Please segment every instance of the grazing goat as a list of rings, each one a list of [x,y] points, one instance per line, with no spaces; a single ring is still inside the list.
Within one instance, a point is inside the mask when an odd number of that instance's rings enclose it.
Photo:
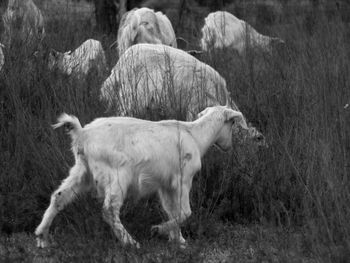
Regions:
[[[4,46],[1,42],[0,45],[0,73],[5,62],[5,59],[3,51]]]
[[[229,100],[229,96],[226,86],[226,81],[211,67],[185,52],[181,50],[164,45],[144,44],[138,44],[131,47],[122,55],[109,76],[102,85],[100,95],[100,99],[106,103],[108,108],[116,107],[116,114],[123,116],[136,116],[144,112],[154,104],[159,107],[164,107],[169,115],[176,118],[187,113],[186,120],[193,120],[193,115],[199,112],[208,106],[218,105],[216,104],[224,105]],[[244,137],[258,141],[260,145],[265,145],[264,136],[252,126],[248,128],[244,117],[239,125],[243,130]],[[232,100],[231,106],[234,110],[240,111]]]
[[[210,51],[211,48],[219,48],[230,47],[235,50],[241,55],[245,52],[247,47],[252,48],[258,48],[267,52],[272,53],[272,46],[275,44],[284,43],[284,41],[278,38],[266,36],[259,33],[246,22],[225,11],[218,11],[209,14],[205,19],[205,23],[201,31],[202,33],[202,37],[200,44],[203,51]]]
[[[102,45],[98,40],[89,39],[84,42],[73,52],[69,51],[64,53],[53,50],[51,50],[49,55],[48,62],[48,66],[49,70],[53,70],[57,68],[61,73],[68,75],[73,75],[79,78],[82,77],[86,77],[86,76],[92,68],[97,68],[97,77],[102,77],[106,71],[107,67],[105,55]]]
[[[118,47],[118,53],[120,57],[130,46],[139,43],[164,44],[177,48],[175,33],[170,20],[161,12],[155,12],[151,9],[144,7],[142,8],[136,8],[124,14],[121,20],[120,25],[118,31],[118,37],[117,41]]]
[[[4,32],[3,39],[5,46],[9,48],[15,42],[20,48],[25,50],[30,55],[41,48],[41,43],[45,35],[44,20],[40,9],[36,6],[32,0],[9,0],[7,8],[5,12],[2,17],[4,26]]]
[[[55,216],[79,194],[96,188],[99,197],[104,198],[103,207],[103,218],[112,228],[118,239],[125,245],[132,245],[139,247],[138,243],[131,237],[120,221],[120,210],[126,197],[127,192],[132,189],[138,196],[142,196],[158,192],[161,203],[170,220],[151,228],[161,234],[168,234],[170,240],[178,241],[182,245],[186,244],[179,226],[191,213],[189,198],[193,177],[201,168],[201,159],[211,145],[215,144],[225,152],[232,147],[232,126],[236,118],[240,121],[243,117],[241,113],[226,106],[207,107],[198,115],[198,119],[192,122],[184,122],[173,120],[154,122],[134,118],[120,117],[99,118],[82,128],[79,121],[76,117],[62,114],[53,128],[64,126],[72,138],[72,149],[75,159],[75,164],[71,169],[69,175],[52,195],[50,204],[44,214],[42,221],[35,231],[38,247],[47,247],[49,228]]]

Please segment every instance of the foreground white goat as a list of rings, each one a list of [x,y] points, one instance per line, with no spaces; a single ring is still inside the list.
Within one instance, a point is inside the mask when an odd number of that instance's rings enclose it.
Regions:
[[[159,44],[139,44],[131,47],[122,55],[109,76],[102,85],[100,100],[107,102],[108,108],[115,107],[117,115],[126,116],[134,116],[144,112],[153,105],[163,107],[166,111],[168,116],[180,116],[176,113],[187,113],[186,120],[193,120],[193,115],[199,112],[208,106],[218,105],[216,104],[225,105],[229,99],[229,95],[226,86],[226,81],[222,78],[218,72],[208,65],[200,61],[182,50]],[[245,118],[238,125],[244,129],[245,136],[254,140],[259,140],[262,145],[264,136],[253,127],[248,128]],[[238,112],[240,110],[232,100],[231,107]]]
[[[163,44],[171,46],[176,48],[177,46],[175,34],[174,30],[170,21],[162,12],[154,12],[154,10],[144,7],[142,8],[136,8],[124,14],[120,23],[118,31],[118,37],[117,41],[118,47],[118,53],[120,57],[130,46],[138,43],[142,43]]]
[[[4,30],[3,40],[6,47],[10,47],[14,40],[18,44],[19,44],[21,48],[32,54],[36,51],[41,48],[41,43],[45,35],[44,20],[40,9],[36,6],[32,0],[9,0],[6,10],[2,17],[3,20]]]
[[[49,53],[48,66],[50,70],[58,69],[61,73],[69,75],[73,75],[79,77],[85,77],[92,68],[97,68],[97,77],[102,77],[107,68],[105,53],[103,49],[102,45],[99,41],[92,39],[88,39],[80,45],[77,49],[72,52],[70,51],[64,53],[53,50]]]
[[[49,228],[55,216],[79,194],[93,189],[97,190],[98,196],[104,198],[103,207],[103,218],[112,228],[118,239],[125,245],[129,244],[139,247],[138,243],[130,236],[120,221],[119,212],[129,189],[133,189],[139,196],[158,192],[161,203],[170,220],[152,228],[162,234],[168,234],[170,239],[184,244],[185,240],[182,236],[179,226],[191,213],[189,197],[193,176],[201,169],[201,159],[211,145],[215,144],[221,149],[227,152],[232,146],[232,126],[235,118],[242,119],[242,114],[225,106],[208,107],[198,115],[199,119],[193,122],[184,122],[172,120],[154,122],[133,118],[121,117],[99,118],[82,128],[79,121],[76,117],[64,114],[59,117],[58,123],[52,126],[56,128],[63,126],[68,130],[72,140],[72,148],[75,158],[75,165],[71,168],[69,177],[65,179],[61,185],[52,195],[51,202],[35,232],[37,236],[37,247],[44,247],[48,245],[48,238]]]
[[[266,36],[259,33],[245,21],[239,19],[230,13],[225,11],[218,11],[209,14],[205,19],[205,23],[202,29],[202,37],[200,44],[203,51],[210,51],[211,48],[219,48],[230,47],[242,54],[245,52],[247,47],[252,48],[258,48],[271,54],[273,44],[284,43],[284,41],[278,38]]]
[[[3,51],[4,46],[1,42],[0,45],[0,71],[1,71],[3,66],[5,62],[5,59]]]

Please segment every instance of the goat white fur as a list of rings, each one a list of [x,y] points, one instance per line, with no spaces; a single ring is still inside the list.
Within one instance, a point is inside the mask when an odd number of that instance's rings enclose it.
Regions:
[[[269,53],[272,51],[272,43],[284,43],[284,41],[278,38],[265,36],[257,32],[254,28],[244,21],[239,19],[230,13],[225,11],[218,11],[209,14],[205,19],[205,23],[201,31],[202,33],[202,38],[200,42],[201,49],[205,51],[210,51],[211,48],[219,48],[230,47],[242,55],[245,51],[247,47],[261,49]]]
[[[69,51],[64,53],[53,50],[50,51],[48,65],[49,70],[54,70],[52,69],[58,68],[61,73],[69,75],[74,75],[78,77],[85,77],[94,66],[97,70],[97,75],[102,77],[107,69],[107,65],[104,51],[102,45],[99,41],[93,39],[89,39],[84,42],[76,49],[73,52]]]
[[[130,46],[139,43],[164,44],[177,48],[175,33],[170,20],[161,12],[154,12],[154,10],[144,7],[142,8],[135,8],[124,14],[121,20],[120,25],[118,31],[118,37],[117,41],[118,47],[118,53],[120,57]]]
[[[56,128],[63,126],[68,130],[72,140],[72,149],[75,159],[75,164],[71,169],[69,175],[52,195],[50,204],[45,212],[42,220],[35,232],[37,236],[37,247],[44,247],[48,245],[48,238],[49,228],[55,216],[78,195],[92,189],[97,189],[98,196],[104,198],[103,207],[103,218],[112,228],[118,239],[125,245],[140,246],[126,230],[120,221],[119,212],[128,191],[132,190],[141,196],[158,192],[161,203],[170,220],[152,228],[160,233],[169,235],[170,240],[174,240],[184,244],[185,240],[182,236],[179,225],[191,214],[189,196],[193,177],[201,168],[201,159],[211,145],[215,144],[221,149],[227,152],[232,146],[232,126],[235,119],[243,119],[242,114],[225,106],[208,107],[198,115],[199,119],[193,122],[184,122],[172,120],[153,122],[134,118],[118,117],[103,118],[97,119],[82,128],[79,121],[76,117],[64,114],[59,117],[58,123],[52,126]]]

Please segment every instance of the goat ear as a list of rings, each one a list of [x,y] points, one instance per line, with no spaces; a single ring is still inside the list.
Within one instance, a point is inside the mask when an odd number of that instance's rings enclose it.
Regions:
[[[55,58],[57,59],[59,56],[60,52],[59,52],[54,49],[50,49],[49,55],[51,55]]]
[[[51,48],[49,51],[49,55],[56,56],[57,52],[53,49]]]
[[[226,109],[225,112],[225,121],[227,122],[235,120],[238,120],[240,122],[242,120],[243,116],[241,112],[235,111],[231,109]]]

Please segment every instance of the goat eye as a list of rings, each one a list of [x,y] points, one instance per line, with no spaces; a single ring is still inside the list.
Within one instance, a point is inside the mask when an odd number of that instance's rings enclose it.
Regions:
[[[65,132],[68,132],[72,130],[73,128],[73,126],[69,123],[68,123],[64,125],[64,128]]]
[[[235,124],[235,120],[233,117],[232,119],[226,120],[225,123],[231,123],[231,125],[234,125]]]

